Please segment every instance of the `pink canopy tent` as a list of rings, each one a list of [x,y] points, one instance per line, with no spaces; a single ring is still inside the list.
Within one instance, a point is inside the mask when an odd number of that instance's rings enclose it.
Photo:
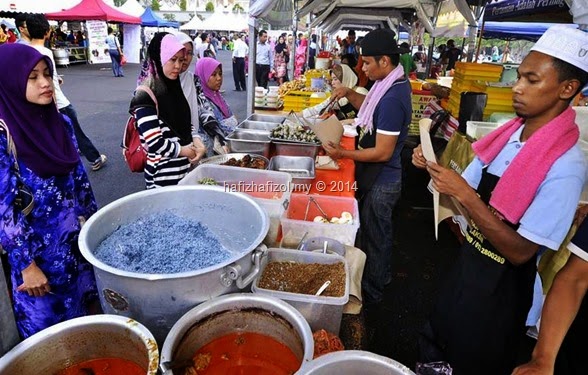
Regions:
[[[77,20],[81,21],[92,20],[100,20],[110,22],[117,22],[131,24],[141,24],[141,19],[121,12],[118,10],[106,4],[101,0],[82,0],[82,2],[72,8],[59,12],[45,14],[49,20],[66,21],[72,21]]]

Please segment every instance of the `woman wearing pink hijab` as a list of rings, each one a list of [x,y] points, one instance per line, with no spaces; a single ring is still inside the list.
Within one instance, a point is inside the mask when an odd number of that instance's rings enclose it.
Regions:
[[[222,64],[217,60],[209,57],[205,57],[198,60],[196,67],[196,73],[200,82],[203,94],[198,96],[200,106],[213,111],[221,131],[225,137],[235,129],[238,123],[236,117],[234,116],[227,103],[220,92],[223,81],[223,77]],[[219,137],[211,138],[207,132],[203,129],[198,131],[203,141],[207,148],[207,155],[211,156],[215,153],[226,153],[227,149],[223,145],[223,140]]]

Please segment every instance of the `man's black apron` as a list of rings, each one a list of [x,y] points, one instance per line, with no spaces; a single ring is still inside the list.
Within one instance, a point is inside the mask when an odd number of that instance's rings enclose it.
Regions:
[[[371,188],[387,163],[388,162],[363,162],[355,161],[355,179],[357,183],[357,189],[356,196],[359,201]],[[376,145],[377,125],[374,121],[371,132],[363,131],[356,146],[357,149],[374,148]],[[406,78],[401,78],[393,83],[388,90],[388,91],[398,84],[406,82]],[[395,147],[400,147],[404,146],[397,143]]]
[[[521,266],[514,266],[487,240],[475,226],[470,225],[457,261],[440,291],[438,300],[424,333],[425,338],[421,344],[422,360],[445,360],[454,368],[454,375],[510,375],[514,367],[521,339],[524,335],[526,329],[525,322],[532,303],[534,281],[536,273],[536,255]],[[484,168],[477,192],[486,205],[500,177],[488,173]],[[519,227],[505,222],[515,230]]]

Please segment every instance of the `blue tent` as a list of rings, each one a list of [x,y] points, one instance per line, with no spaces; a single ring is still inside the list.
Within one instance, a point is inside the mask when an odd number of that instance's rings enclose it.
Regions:
[[[532,41],[538,40],[548,28],[554,25],[550,23],[540,23],[518,22],[484,22],[482,37],[486,39],[498,39],[511,40],[520,39]],[[577,25],[571,24],[568,26],[577,28]]]
[[[154,13],[150,7],[146,7],[145,12],[141,16],[142,26],[157,27],[168,27],[179,28],[179,23],[174,21],[169,21],[162,18],[158,16]]]

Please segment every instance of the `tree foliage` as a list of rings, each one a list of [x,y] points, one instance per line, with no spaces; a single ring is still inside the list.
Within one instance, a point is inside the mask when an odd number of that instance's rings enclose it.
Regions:
[[[180,0],[179,5],[179,6],[182,11],[186,11],[187,7],[187,1],[185,0]]]
[[[152,0],[151,5],[152,10],[155,11],[159,11],[160,9],[160,4],[159,0]]]
[[[163,16],[164,19],[168,21],[174,21],[176,20],[175,15],[175,14],[164,13]]]
[[[210,1],[208,2],[207,2],[205,6],[205,10],[208,12],[214,12],[215,8],[214,4]]]
[[[232,11],[234,13],[240,12],[244,12],[244,8],[239,4],[238,3],[233,6]]]

